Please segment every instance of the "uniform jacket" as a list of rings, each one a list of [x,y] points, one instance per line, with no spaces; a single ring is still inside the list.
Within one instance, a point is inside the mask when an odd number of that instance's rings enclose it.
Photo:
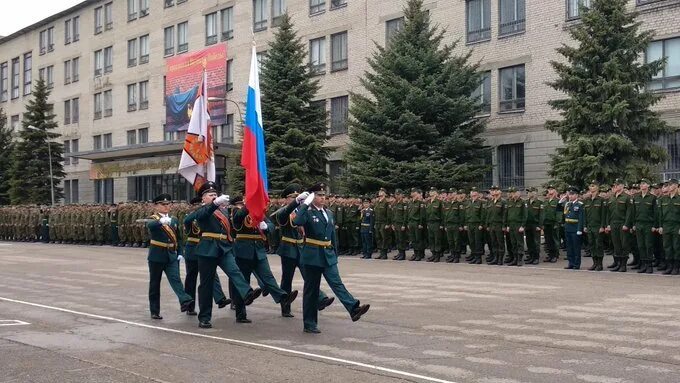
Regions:
[[[194,253],[199,256],[215,258],[220,255],[220,251],[225,254],[233,252],[233,241],[231,223],[229,220],[229,212],[225,209],[219,207],[213,203],[208,203],[195,211],[194,216],[202,233],[213,233],[222,234],[227,236],[232,240],[214,240],[210,238],[202,237]],[[214,214],[218,210],[227,218],[226,223],[226,227]]]
[[[327,267],[337,264],[335,228],[334,230],[335,222],[333,215],[329,210],[325,209],[328,219],[325,218],[323,212],[315,207],[303,204],[293,214],[293,224],[304,228],[305,238],[323,242],[330,242],[330,246],[326,247],[321,247],[305,243],[300,261],[301,265],[306,265],[322,267]]]
[[[252,222],[247,207],[232,210],[234,228],[236,235],[234,249],[234,253],[237,258],[248,259],[266,260],[267,256],[265,246],[267,232],[273,229],[273,224],[265,216],[265,221],[268,226],[266,230],[260,230],[258,224]],[[256,237],[260,239],[253,239]]]
[[[161,242],[175,245],[174,249],[160,247],[152,245],[148,246],[148,254],[147,261],[164,263],[177,261],[179,250],[181,255],[181,247],[177,245],[178,222],[175,217],[171,217],[172,222],[168,225],[161,224],[159,220],[160,215],[155,215],[152,217],[156,220],[147,223],[147,227],[150,239]]]

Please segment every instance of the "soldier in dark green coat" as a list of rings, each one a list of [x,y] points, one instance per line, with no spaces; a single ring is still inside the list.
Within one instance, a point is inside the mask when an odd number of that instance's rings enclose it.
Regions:
[[[516,187],[509,187],[509,197],[507,203],[505,212],[506,232],[510,240],[510,244],[513,250],[513,258],[510,264],[512,266],[522,266],[524,262],[524,235],[528,212],[528,203],[521,198],[521,193]]]
[[[616,179],[612,188],[612,196],[609,202],[609,206],[606,224],[607,222],[606,232],[610,233],[614,254],[614,263],[608,267],[612,269],[611,271],[626,272],[627,263],[629,251],[629,245],[626,234],[630,231],[633,210],[631,198],[624,192],[624,182],[620,179]]]
[[[409,204],[408,219],[409,238],[413,248],[414,252],[413,256],[408,260],[413,261],[419,261],[424,258],[425,242],[424,234],[425,228],[425,204],[422,197],[422,191],[417,188],[411,188],[411,203]]]
[[[149,232],[151,246],[148,250],[148,263],[150,276],[149,293],[150,310],[152,319],[163,319],[160,315],[160,282],[164,271],[170,284],[180,303],[182,312],[187,311],[194,300],[184,291],[180,277],[178,257],[180,260],[182,256],[177,253],[182,251],[178,246],[178,223],[176,218],[168,216],[171,206],[171,196],[167,194],[162,194],[153,199],[156,212],[146,226]]]
[[[377,259],[387,259],[387,254],[390,245],[387,233],[390,225],[389,220],[389,203],[387,199],[387,193],[385,189],[381,188],[378,193],[378,198],[373,207],[375,218],[375,241],[377,245],[377,250],[379,251],[379,255]]]
[[[450,253],[446,260],[447,263],[459,263],[461,255],[461,238],[463,231],[463,218],[464,208],[463,204],[460,200],[455,188],[449,189],[450,198],[444,205],[444,209],[445,213],[444,222],[446,236]]]
[[[443,240],[442,236],[443,224],[443,205],[436,188],[432,187],[429,193],[429,200],[426,206],[426,218],[428,237],[428,242],[431,252],[431,256],[427,258],[427,262],[439,262],[442,255],[442,244]]]
[[[599,184],[596,180],[592,180],[589,186],[589,192],[582,200],[584,211],[585,220],[584,231],[587,237],[590,247],[591,255],[593,259],[593,265],[587,270],[592,271],[603,271],[603,259],[604,255],[603,244],[603,236],[605,229],[605,214],[607,207],[606,203],[599,195]]]
[[[646,179],[642,179],[639,185],[640,189],[640,193],[633,198],[633,230],[636,236],[640,260],[640,265],[638,273],[653,273],[654,234],[657,230],[658,224],[656,210],[657,203],[656,198],[650,191],[650,181]]]
[[[540,251],[541,233],[543,229],[543,224],[545,212],[544,202],[537,198],[537,190],[534,186],[527,189],[528,195],[527,203],[528,207],[527,214],[527,221],[525,231],[528,254],[527,264],[538,265],[540,258]]]
[[[506,215],[507,202],[501,198],[501,192],[498,186],[495,185],[490,188],[491,195],[491,199],[487,201],[486,218],[485,225],[490,235],[490,246],[491,255],[488,260],[487,264],[503,265],[505,250],[505,237],[507,213]]]
[[[544,216],[544,233],[546,252],[546,257],[543,262],[557,262],[559,255],[559,236],[558,232],[562,219],[562,210],[555,186],[552,184],[547,185],[547,192],[546,199],[544,203],[544,207],[545,211]]]
[[[468,263],[475,264],[481,264],[482,262],[481,258],[484,251],[484,244],[483,233],[485,221],[484,206],[484,201],[480,200],[480,195],[476,187],[472,187],[470,191],[470,199],[464,205],[464,220],[463,222],[465,231],[467,231],[469,244],[471,251],[471,257]]]
[[[659,227],[658,231],[662,236],[665,257],[667,265],[664,275],[676,275],[680,274],[680,196],[678,193],[678,180],[674,179],[670,179],[664,187],[665,191],[665,195],[658,200],[658,215]]]
[[[395,199],[391,209],[391,227],[395,235],[396,247],[398,254],[392,258],[395,260],[405,260],[406,256],[405,252],[408,244],[408,203],[404,199],[404,192],[400,189],[395,189]]]

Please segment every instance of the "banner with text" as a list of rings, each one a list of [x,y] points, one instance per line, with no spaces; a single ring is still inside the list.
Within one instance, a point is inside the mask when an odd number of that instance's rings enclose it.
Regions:
[[[165,132],[187,131],[193,106],[199,91],[204,68],[206,70],[208,87],[207,96],[222,99],[221,101],[210,102],[208,107],[212,126],[218,126],[226,123],[226,106],[223,100],[226,94],[227,62],[227,51],[226,44],[219,44],[212,47],[195,52],[191,52],[170,58],[166,61],[166,81],[165,85],[166,115]]]

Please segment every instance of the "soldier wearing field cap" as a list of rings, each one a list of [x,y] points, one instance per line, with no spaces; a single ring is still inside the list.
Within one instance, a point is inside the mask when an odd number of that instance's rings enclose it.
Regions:
[[[425,243],[426,241],[425,234],[425,204],[422,197],[422,190],[418,188],[411,188],[411,203],[409,204],[408,217],[408,222],[409,238],[415,253],[408,259],[411,261],[421,261],[424,257]]]
[[[545,210],[544,202],[536,197],[538,190],[534,187],[527,188],[528,198],[526,202],[528,207],[527,212],[527,218],[525,231],[528,254],[527,264],[538,265],[540,260],[540,252],[541,232],[543,229]]]
[[[485,226],[490,235],[489,247],[492,254],[486,262],[490,265],[503,265],[503,261],[505,254],[505,238],[507,213],[506,215],[507,201],[501,198],[501,192],[499,186],[493,185],[490,189],[491,198],[487,202]]]
[[[404,199],[404,192],[400,189],[395,189],[395,199],[392,205],[391,223],[395,238],[396,248],[399,253],[392,258],[395,260],[405,260],[406,256],[405,252],[408,245],[408,204]]]
[[[657,225],[658,218],[656,210],[657,206],[656,196],[650,192],[650,181],[647,179],[642,179],[639,184],[640,192],[634,195],[632,205],[633,211],[632,215],[633,219],[633,231],[636,236],[640,263],[638,273],[653,273],[654,234],[657,230]]]
[[[658,231],[662,236],[666,265],[665,275],[680,275],[680,196],[678,193],[678,180],[674,179],[667,180],[666,191],[666,195],[660,198],[659,203],[659,220],[660,226]]]
[[[592,180],[589,184],[589,192],[583,200],[583,207],[585,211],[585,221],[584,232],[587,238],[593,262],[593,265],[587,270],[592,271],[603,271],[603,259],[604,255],[603,248],[603,236],[605,229],[605,221],[606,203],[599,195],[600,186],[597,180]]]
[[[632,199],[624,191],[624,181],[621,179],[616,179],[612,187],[613,194],[610,198],[607,215],[607,223],[606,232],[610,234],[614,255],[614,263],[607,267],[613,269],[610,271],[626,272],[629,249],[629,243],[627,239],[627,235],[630,230],[633,210],[632,205]]]

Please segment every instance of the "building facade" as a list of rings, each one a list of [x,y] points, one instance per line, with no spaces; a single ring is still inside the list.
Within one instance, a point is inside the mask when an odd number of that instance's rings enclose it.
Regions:
[[[348,142],[347,125],[350,92],[362,92],[359,79],[368,68],[366,60],[375,50],[375,43],[382,45],[403,25],[403,0],[88,0],[0,39],[0,106],[8,116],[8,123],[17,129],[34,80],[41,76],[52,88],[51,99],[67,154],[65,158],[65,202],[106,202],[150,199],[155,192],[170,191],[176,199],[187,199],[191,188],[176,173],[183,136],[164,133],[164,75],[166,58],[218,44],[227,44],[228,70],[227,78],[228,122],[216,128],[218,172],[223,176],[227,155],[239,140],[249,66],[251,41],[255,39],[260,58],[264,55],[282,14],[287,10],[303,40],[309,43],[309,60],[321,83],[318,102],[324,104],[329,114],[328,145],[334,149],[328,169],[332,179],[343,173],[342,157]],[[555,77],[548,61],[560,59],[554,49],[569,41],[568,29],[579,22],[579,2],[587,6],[589,0],[459,0],[455,1],[425,0],[432,22],[446,29],[447,42],[459,41],[458,50],[473,50],[472,59],[480,62],[486,79],[476,94],[484,105],[484,112],[489,121],[485,141],[494,148],[492,157],[493,171],[485,182],[509,186],[537,186],[546,181],[549,156],[561,142],[558,136],[544,129],[545,120],[559,117],[546,102],[561,95],[545,84]],[[657,36],[642,60],[666,57],[669,63],[650,86],[667,95],[657,108],[671,125],[680,126],[680,8],[679,0],[631,0],[629,8],[639,10],[643,28],[654,30]],[[662,141],[672,156],[664,171],[666,178],[680,173],[680,136],[673,134]]]

